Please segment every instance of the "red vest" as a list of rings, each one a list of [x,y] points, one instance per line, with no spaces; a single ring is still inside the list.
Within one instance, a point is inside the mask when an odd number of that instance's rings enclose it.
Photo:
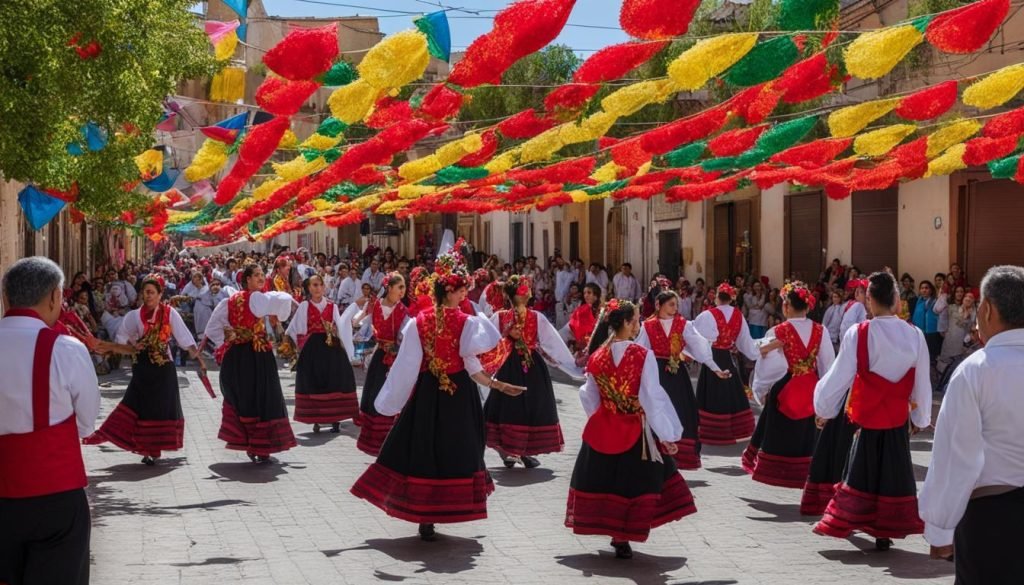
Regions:
[[[717,339],[712,344],[712,348],[719,349],[731,350],[735,347],[742,325],[742,316],[739,310],[734,308],[732,315],[727,323],[725,319],[724,314],[718,307],[713,307],[710,311],[715,320],[718,331]]]
[[[589,343],[592,334],[597,324],[597,319],[593,312],[593,308],[587,304],[583,304],[575,310],[571,316],[568,324],[571,331],[576,342],[578,349],[585,349]]]
[[[603,345],[590,356],[586,369],[598,386],[601,400],[600,406],[588,420],[583,432],[583,440],[597,452],[607,454],[622,454],[633,447],[643,431],[643,410],[639,401],[640,385],[647,349],[632,343],[626,350],[619,364],[615,365],[609,345]]]
[[[372,313],[372,320],[373,334],[379,348],[384,351],[383,363],[388,366],[394,363],[397,353],[397,340],[400,328],[407,314],[406,306],[400,302],[395,305],[389,317],[384,317],[381,302],[374,302]]]
[[[527,310],[524,325],[523,323],[522,339],[531,351],[535,350],[539,344],[538,331],[537,313],[531,310]],[[501,333],[505,333],[513,327],[515,316],[515,311],[511,309],[507,310],[503,310],[499,312],[499,321]],[[506,336],[501,340],[504,344],[507,340],[511,345],[512,339]]]
[[[423,360],[421,366],[421,371],[427,370],[429,362],[433,359],[439,359],[445,373],[452,374],[465,369],[459,347],[462,331],[469,316],[459,309],[430,308],[419,313],[416,317],[416,324],[423,348]],[[436,325],[437,312],[443,312],[444,322],[439,331]]]
[[[897,428],[905,425],[909,415],[910,398],[915,382],[916,368],[910,368],[900,381],[892,382],[869,370],[868,334],[870,322],[863,322],[858,327],[858,343],[857,352],[858,370],[851,391],[847,407],[847,413],[850,419],[865,429],[883,430]]]
[[[679,316],[674,317],[668,336],[664,333],[664,328],[656,316],[645,321],[644,326],[653,352],[658,359],[668,359],[674,356],[678,357],[685,347],[685,342],[683,335],[686,323],[685,319]]]
[[[823,326],[812,321],[812,332],[807,346],[804,345],[798,333],[791,323],[785,322],[775,328],[775,335],[783,344],[783,351],[789,365],[790,379],[778,396],[779,410],[788,417],[795,420],[806,418],[814,415],[813,396],[815,387],[819,379],[817,371],[817,358],[823,333]]]
[[[844,314],[850,310],[857,302],[856,300],[851,300],[846,303],[846,304],[843,310],[843,314]]]
[[[51,426],[49,421],[50,411],[50,383],[49,374],[53,348],[59,335],[55,330],[45,327],[38,332],[32,368],[32,390],[33,431],[22,434],[0,435],[0,498],[31,498],[84,488],[87,482],[76,421],[74,414],[61,423]]]
[[[322,312],[310,301],[308,304],[307,317],[307,336],[319,333],[326,333],[328,326],[331,330],[332,335],[337,333],[334,331],[334,315],[335,305],[329,301]]]

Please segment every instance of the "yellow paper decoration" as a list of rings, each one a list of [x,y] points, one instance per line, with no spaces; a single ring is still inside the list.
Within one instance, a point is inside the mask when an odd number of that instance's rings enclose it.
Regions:
[[[717,36],[700,41],[671,62],[668,68],[668,74],[679,91],[693,91],[701,88],[712,78],[720,74],[733,65],[748,53],[756,44],[759,33],[737,33]]]
[[[499,155],[483,166],[491,175],[499,174],[506,172],[515,166],[519,160],[519,149],[512,149]]]
[[[326,150],[335,146],[340,142],[341,136],[334,138],[320,134],[315,133],[299,145],[300,148],[305,148],[317,150]]]
[[[315,199],[312,203],[315,210],[319,212],[329,211],[333,206],[333,203],[323,199]]]
[[[653,165],[652,161],[649,161],[642,164],[638,169],[634,177],[641,177],[645,175],[649,172]]]
[[[149,149],[133,158],[143,180],[150,180],[160,175],[163,170],[163,152],[155,149]]]
[[[437,150],[434,155],[438,160],[443,168],[454,164],[466,156],[477,152],[483,148],[483,142],[480,134],[467,134],[462,138],[444,145]]]
[[[608,113],[618,117],[623,117],[633,114],[649,104],[663,102],[673,93],[673,86],[670,80],[649,80],[632,84],[621,88],[604,98],[601,102],[602,108]]]
[[[927,156],[930,158],[938,155],[952,146],[960,143],[977,133],[982,127],[981,123],[975,120],[960,120],[945,126],[934,132],[928,136],[927,145]]]
[[[383,92],[362,79],[359,79],[334,91],[328,99],[328,104],[334,117],[348,124],[354,124],[363,120],[370,112],[373,106]]]
[[[236,215],[247,209],[253,205],[257,201],[252,198],[246,198],[239,201],[234,205],[230,211],[231,214]]]
[[[899,104],[900,99],[888,99],[867,102],[839,109],[828,116],[828,125],[832,136],[837,138],[853,136],[865,128],[868,124],[890,112]]]
[[[402,87],[422,77],[430,61],[427,38],[417,30],[409,30],[390,35],[370,49],[357,67],[362,80],[380,90]]]
[[[966,151],[966,144],[961,143],[951,146],[945,153],[929,162],[926,176],[940,176],[949,175],[956,171],[963,169],[967,167],[963,160],[963,156]]]
[[[348,210],[355,209],[364,210],[376,204],[380,201],[380,195],[365,195],[367,196],[358,197],[347,204]]]
[[[288,181],[293,181],[302,178],[326,168],[327,164],[323,157],[319,157],[310,161],[306,161],[305,157],[299,156],[290,161],[283,163],[272,163],[276,175],[279,177]]]
[[[589,177],[599,183],[605,183],[617,180],[618,174],[623,168],[615,163],[614,161],[609,161],[609,162],[600,167]]]
[[[381,203],[374,211],[374,213],[384,215],[392,215],[407,205],[412,201],[404,200],[393,200]]]
[[[1016,64],[999,70],[972,84],[964,92],[962,98],[964,104],[982,109],[988,109],[1000,106],[1014,98],[1024,87],[1024,64]]]
[[[266,180],[257,187],[254,190],[251,197],[252,200],[257,201],[263,200],[268,198],[277,190],[286,185],[289,181],[283,178],[275,178]]]
[[[599,111],[587,117],[579,124],[570,121],[559,126],[559,137],[564,145],[575,144],[596,140],[604,136],[616,122],[619,117],[609,112]]]
[[[182,211],[170,209],[167,210],[168,218],[168,224],[173,225],[189,222],[198,217],[200,211]]]
[[[568,193],[572,199],[573,203],[584,203],[590,199],[589,195],[585,192],[581,190],[576,190]]]
[[[210,101],[232,103],[243,99],[245,90],[245,69],[238,67],[227,67],[215,74],[211,82]]]
[[[917,129],[915,125],[903,124],[898,124],[885,127],[857,136],[853,145],[855,153],[864,156],[880,156],[885,154]]]
[[[541,161],[549,160],[563,145],[559,137],[560,128],[556,127],[546,131],[522,144],[521,149],[520,161],[524,164]]]
[[[439,170],[444,167],[435,155],[430,155],[425,157],[404,163],[399,168],[399,175],[404,179],[408,181],[415,181],[423,178],[435,173]]]
[[[847,71],[854,76],[864,79],[876,79],[889,73],[924,37],[913,25],[906,24],[861,34],[846,50],[844,54]]]
[[[297,147],[298,139],[294,132],[290,129],[287,129],[285,133],[282,137],[277,148],[288,150],[293,150]]]
[[[436,187],[409,184],[400,186],[398,187],[398,197],[401,199],[415,199],[427,194],[436,192]]]
[[[195,182],[212,177],[225,166],[228,160],[228,145],[218,141],[207,139],[202,145],[191,163],[184,171],[186,180],[190,182]]]
[[[236,31],[232,31],[223,37],[215,46],[215,59],[218,61],[225,61],[231,58],[234,54],[239,40]]]

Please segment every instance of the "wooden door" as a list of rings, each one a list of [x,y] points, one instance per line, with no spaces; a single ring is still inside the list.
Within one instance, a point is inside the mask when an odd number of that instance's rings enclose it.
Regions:
[[[825,265],[824,256],[826,233],[824,195],[820,192],[794,194],[787,196],[785,201],[785,273],[790,277],[812,283],[816,282]]]
[[[898,245],[898,186],[886,190],[857,192],[853,194],[852,209],[852,262],[862,273],[869,274],[890,267],[897,275]]]
[[[978,286],[986,272],[993,266],[1010,264],[1020,266],[1024,265],[1024,248],[1020,236],[1020,226],[1024,224],[1024,186],[1008,180],[969,182],[967,206],[967,234],[965,250],[964,265],[969,283]],[[945,272],[944,267],[939,267],[935,270]]]
[[[658,232],[658,244],[659,248],[658,261],[658,270],[669,278],[674,284],[679,276],[679,268],[681,264],[681,230],[676,229],[674,230],[662,230]]]

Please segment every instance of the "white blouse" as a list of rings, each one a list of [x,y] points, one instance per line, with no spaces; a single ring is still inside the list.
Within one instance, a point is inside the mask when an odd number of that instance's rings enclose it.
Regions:
[[[545,316],[531,309],[529,311],[534,314],[537,321],[538,337],[538,346],[542,353],[551,359],[560,370],[577,379],[582,379],[584,375],[581,368],[576,366],[574,357],[558,332]],[[501,327],[499,314],[495,313],[490,318],[491,323],[500,331]]]
[[[402,342],[395,360],[390,369],[386,380],[374,404],[376,410],[383,416],[393,416],[401,412],[412,393],[419,375],[424,357],[422,344],[415,319],[409,319],[402,331]],[[477,356],[494,348],[501,341],[501,334],[491,322],[482,316],[468,316],[459,340],[459,353],[465,364],[465,370],[471,375],[484,370]]]
[[[249,310],[258,318],[273,316],[281,320],[285,320],[290,316],[292,308],[296,303],[291,294],[285,292],[273,291],[271,292],[252,292],[249,301]],[[220,302],[214,310],[207,325],[205,332],[206,337],[217,347],[221,346],[224,342],[225,336],[225,328],[230,327],[229,314],[229,307],[230,297]]]
[[[699,333],[692,321],[687,320],[683,333],[683,337],[685,344],[684,353],[699,362],[707,366],[714,372],[722,371],[714,360],[710,342]],[[635,339],[636,343],[648,349],[652,349],[649,337],[646,332],[646,327],[641,326],[639,336]],[[674,318],[658,319],[666,336],[670,333]]]
[[[353,304],[341,312],[336,305],[333,314],[333,320],[337,334],[351,361],[355,360],[355,353],[353,335],[352,318],[359,309]],[[323,298],[318,304],[311,301],[303,301],[298,307],[286,331],[287,335],[294,339],[306,334],[308,329],[308,305],[313,304],[319,312],[324,310],[328,302],[328,298]]]
[[[849,309],[844,311],[841,322],[840,329],[840,338],[844,337],[851,328],[867,320],[868,318],[866,309],[863,303],[859,302],[855,302]],[[846,304],[841,306],[845,308]]]
[[[661,441],[678,442],[682,438],[683,428],[670,398],[660,384],[657,362],[653,352],[648,350],[641,375],[639,394],[639,401],[644,411],[647,423]],[[592,375],[587,373],[585,383],[580,389],[580,400],[588,417],[594,414],[600,406],[601,396],[599,388]],[[610,346],[613,363],[617,366],[621,361],[627,348],[635,342],[628,341],[615,341]]]
[[[141,315],[141,309],[136,309],[129,312],[122,321],[115,338],[116,343],[123,344],[134,344],[144,335],[144,326]],[[194,337],[185,324],[177,310],[172,307],[170,311],[170,319],[171,333],[179,347],[186,349],[196,345]],[[168,346],[167,357],[172,357]]]
[[[841,327],[843,316],[843,304],[838,305],[832,304],[826,310],[822,323],[828,332],[831,339],[834,344],[838,344],[841,338],[842,331]]]
[[[756,361],[760,359],[760,353],[750,334],[746,320],[741,316],[741,327],[736,342],[737,349],[751,361]],[[717,323],[710,310],[701,312],[694,320],[694,324],[698,332],[706,339],[713,344],[718,338],[719,333]],[[722,313],[727,323],[731,319],[733,311],[738,310],[730,305],[721,305],[717,307]]]
[[[751,389],[758,404],[764,404],[764,399],[769,393],[774,385],[786,375],[789,369],[789,364],[782,349],[778,348],[771,351],[756,362],[751,383]],[[825,376],[835,359],[835,352],[829,337],[823,332],[819,346],[816,362],[818,377]],[[814,322],[806,318],[794,318],[787,321],[794,327],[802,342],[806,345],[810,339]],[[778,327],[773,327],[768,332],[762,343],[768,344],[776,339],[775,331]]]

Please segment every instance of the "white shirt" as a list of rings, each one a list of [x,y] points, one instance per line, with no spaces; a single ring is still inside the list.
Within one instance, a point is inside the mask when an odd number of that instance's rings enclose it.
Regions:
[[[575,363],[575,359],[562,338],[545,316],[536,311],[529,309],[536,319],[537,323],[538,349],[553,361],[558,368],[569,375],[579,379],[583,379],[583,372]],[[500,331],[501,327],[499,313],[494,313],[490,318],[490,322]]]
[[[333,322],[339,338],[348,355],[350,362],[355,360],[355,355],[352,320],[355,313],[359,311],[359,307],[354,304],[342,311],[336,306],[333,311]],[[300,335],[306,335],[308,328],[308,308],[311,303],[319,311],[323,312],[329,300],[323,297],[320,302],[306,301],[300,303],[285,333],[293,339],[297,340]]]
[[[385,276],[384,272],[378,270],[376,273],[373,273],[371,268],[366,268],[362,277],[362,283],[368,283],[374,291],[378,291],[382,285]]]
[[[627,275],[619,271],[613,278],[613,285],[615,296],[620,299],[630,300],[635,302],[641,295],[640,287],[636,279],[633,275]]]
[[[789,365],[782,348],[771,351],[756,362],[751,383],[751,388],[755,398],[759,404],[763,404],[772,387],[785,376],[789,369]],[[835,352],[830,340],[823,333],[819,346],[816,362],[816,367],[819,377],[826,375],[835,358]],[[806,318],[794,318],[787,321],[794,327],[801,340],[805,345],[809,343],[814,322]],[[763,339],[764,343],[770,343],[776,339],[775,331],[778,327],[772,327]]]
[[[415,319],[410,319],[402,331],[402,341],[398,353],[380,393],[374,403],[375,408],[382,416],[391,416],[399,414],[409,399],[418,379],[424,355],[422,344]],[[472,375],[484,370],[477,356],[494,348],[501,339],[501,333],[489,320],[481,316],[468,316],[459,340],[459,350],[468,374]]]
[[[840,337],[844,337],[849,330],[856,325],[867,320],[867,313],[864,303],[854,301],[853,305],[846,309],[847,304],[842,305],[844,310],[840,326]]]
[[[828,307],[823,318],[823,325],[829,333],[831,341],[835,344],[839,343],[841,336],[841,326],[843,315],[844,304],[837,305],[833,304]]]
[[[932,391],[929,364],[929,355],[923,332],[894,316],[873,318],[869,326],[868,342],[869,370],[891,382],[899,382],[911,368],[916,368],[914,385],[910,399],[917,407],[910,413],[913,424],[921,429],[931,424]],[[839,355],[829,370],[816,386],[814,396],[814,405],[816,413],[820,418],[833,419],[840,414],[846,393],[851,388],[858,369],[857,353],[859,340],[859,327],[852,327],[843,337]]]
[[[746,321],[741,315],[741,323],[739,335],[736,341],[736,348],[750,360],[755,361],[760,359],[760,353],[751,336]],[[698,332],[712,344],[716,342],[719,334],[718,327],[713,314],[708,310],[699,314],[693,321]],[[717,307],[722,313],[726,322],[729,322],[736,308],[730,305],[721,305]]]
[[[275,291],[271,292],[253,292],[249,299],[249,310],[258,318],[269,316],[274,316],[281,320],[285,320],[290,316],[292,307],[296,304],[290,293]],[[210,318],[205,331],[206,336],[217,348],[224,343],[225,336],[224,329],[231,327],[229,319],[229,298],[222,301],[218,304]]]
[[[693,308],[693,300],[691,296],[686,296],[680,298],[679,305],[679,314],[688,320],[692,320]]]
[[[934,546],[944,546],[953,543],[953,532],[965,512],[971,493],[976,487],[993,486],[1024,487],[1024,402],[1021,398],[1022,381],[1024,377],[1024,330],[1016,329],[999,334],[989,339],[985,347],[969,357],[957,368],[950,381],[936,422],[931,464],[919,497],[919,514],[926,525],[924,537]]]
[[[766,326],[768,317],[767,313],[764,309],[767,301],[767,295],[763,295],[759,297],[751,293],[746,293],[744,296],[744,308],[746,311],[746,317],[749,323],[756,326]]]
[[[337,300],[338,303],[344,305],[348,305],[353,303],[357,294],[361,287],[361,281],[353,276],[352,276],[342,279],[338,287]]]
[[[33,431],[32,384],[32,368],[38,331],[46,325],[34,317],[6,317],[0,320],[0,367],[4,373],[5,381],[0,387],[0,435],[29,433]],[[93,433],[100,406],[100,397],[95,369],[85,345],[73,337],[61,334],[55,343],[49,368],[50,380],[50,425],[58,425],[74,414],[80,438]]]
[[[556,272],[555,281],[555,299],[558,303],[564,301],[572,284],[576,281],[577,275],[576,271],[568,267]]]
[[[135,309],[128,313],[121,323],[115,338],[117,344],[134,344],[144,335],[144,326],[141,315],[141,309]],[[177,310],[172,307],[170,311],[170,321],[171,333],[180,348],[186,349],[196,345],[194,337],[185,324]],[[168,346],[167,351],[168,358],[172,357]]]
[[[640,379],[639,401],[644,411],[647,422],[660,441],[678,442],[682,436],[683,428],[670,398],[660,384],[657,361],[652,351],[648,350]],[[587,373],[585,383],[580,389],[580,400],[588,417],[594,414],[600,406],[601,396],[598,386],[592,375]],[[635,342],[629,341],[615,341],[610,346],[613,363],[618,366],[627,348]]]
[[[607,291],[608,289],[609,280],[606,272],[602,270],[596,275],[591,271],[589,269],[586,273],[586,278],[585,283],[596,283],[603,291]]]
[[[712,371],[717,372],[722,371],[714,360],[710,342],[699,334],[692,321],[687,320],[683,333],[683,339],[685,343],[684,353],[699,362],[709,367]],[[645,326],[641,326],[639,335],[634,342],[648,349],[652,348]],[[674,318],[659,319],[660,324],[667,337],[670,333]]]

